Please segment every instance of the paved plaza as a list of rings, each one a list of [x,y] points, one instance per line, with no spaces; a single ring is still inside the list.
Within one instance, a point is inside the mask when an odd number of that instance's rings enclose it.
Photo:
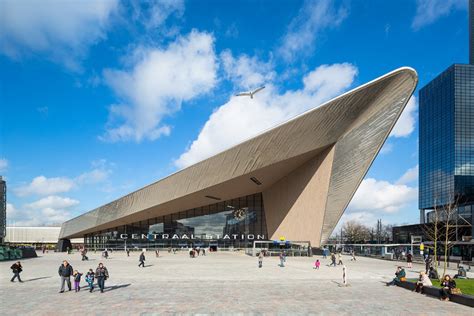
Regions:
[[[396,287],[386,287],[384,282],[392,278],[398,262],[358,257],[357,262],[351,262],[348,256],[343,257],[348,271],[349,287],[341,287],[342,267],[328,267],[329,260],[318,257],[306,258],[302,257],[288,258],[285,268],[278,267],[278,258],[265,258],[262,269],[257,268],[257,259],[241,253],[219,252],[192,259],[184,252],[176,254],[160,253],[161,257],[156,259],[154,252],[147,252],[146,268],[138,268],[138,252],[127,255],[123,252],[113,252],[108,260],[100,258],[100,254],[89,253],[89,261],[81,262],[79,253],[69,254],[59,253],[39,254],[38,258],[23,260],[24,271],[21,276],[25,283],[11,283],[10,262],[0,262],[0,315],[122,315],[231,314],[254,315],[270,314],[291,315],[296,314],[355,315],[473,315],[473,308],[439,300]],[[62,259],[68,259],[74,268],[84,273],[90,268],[96,268],[99,262],[105,262],[111,277],[106,283],[106,291],[102,294],[97,291],[89,294],[82,280],[83,289],[78,293],[73,292],[58,293],[60,282],[57,271]],[[407,269],[408,277],[415,277],[423,267],[415,264],[413,269]],[[320,270],[313,270],[313,262],[317,258],[323,261]]]

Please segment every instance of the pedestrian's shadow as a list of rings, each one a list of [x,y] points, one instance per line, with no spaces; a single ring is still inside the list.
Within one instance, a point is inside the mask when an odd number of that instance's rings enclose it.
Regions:
[[[150,265],[146,265],[142,266],[145,268],[154,266],[152,265],[154,264],[148,264]]]
[[[48,277],[40,277],[31,279],[25,280],[22,282],[26,282],[37,281],[38,280],[51,278],[51,276],[46,276]]]
[[[115,285],[105,288],[104,291],[105,292],[113,291],[114,290],[127,287],[131,285],[130,283],[127,284]]]

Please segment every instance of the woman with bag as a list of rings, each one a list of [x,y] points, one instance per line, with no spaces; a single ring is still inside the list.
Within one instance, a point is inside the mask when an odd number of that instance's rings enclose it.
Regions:
[[[441,284],[440,295],[440,300],[445,301],[449,301],[450,294],[451,295],[455,293],[453,292],[459,292],[459,291],[456,287],[456,282],[449,275],[445,275],[445,276]]]

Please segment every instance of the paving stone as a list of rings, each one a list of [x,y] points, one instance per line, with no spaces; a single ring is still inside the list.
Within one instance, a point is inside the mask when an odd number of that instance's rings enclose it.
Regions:
[[[441,301],[397,287],[386,287],[384,283],[393,277],[396,267],[401,263],[360,257],[357,262],[351,262],[346,256],[349,286],[342,287],[342,266],[328,267],[329,260],[319,257],[305,258],[288,258],[285,268],[278,267],[279,258],[265,258],[263,268],[257,268],[257,259],[241,253],[219,252],[191,259],[184,252],[175,255],[162,252],[161,258],[155,258],[154,254],[147,254],[146,268],[138,268],[138,253],[133,253],[128,258],[124,252],[113,252],[108,260],[102,259],[99,254],[89,253],[90,261],[81,261],[78,253],[69,255],[61,253],[40,254],[38,258],[22,260],[24,271],[21,276],[25,283],[11,283],[10,265],[14,262],[0,262],[0,315],[144,315],[352,315],[474,315],[473,309],[459,304]],[[104,262],[110,272],[110,279],[106,281],[106,292],[102,294],[97,291],[89,293],[84,279],[80,293],[70,292],[58,294],[60,282],[57,270],[63,259],[67,259],[74,268],[85,274],[89,268],[95,269],[99,262]],[[407,269],[407,277],[414,277],[425,267],[415,264],[413,269]],[[322,260],[321,270],[312,269],[315,258]]]

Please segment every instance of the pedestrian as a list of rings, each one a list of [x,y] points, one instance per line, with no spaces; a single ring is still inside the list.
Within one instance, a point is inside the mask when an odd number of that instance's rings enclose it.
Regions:
[[[131,256],[130,255],[130,250],[128,248],[126,249],[127,257]]]
[[[73,274],[74,282],[74,286],[75,292],[79,292],[80,290],[80,284],[81,278],[83,274],[78,272],[77,270],[74,270]]]
[[[105,279],[106,281],[109,277],[109,274],[107,268],[102,264],[104,263],[99,263],[99,264],[96,270],[95,275],[96,276],[98,285],[100,289],[101,294],[102,293],[104,292],[105,284]]]
[[[355,252],[353,249],[351,252],[351,257],[352,255],[351,261],[357,261],[355,256]]]
[[[319,270],[320,266],[320,262],[318,258],[315,262],[314,267],[314,268]]]
[[[327,257],[328,250],[325,246],[323,249],[323,259],[326,259]]]
[[[88,273],[86,274],[85,279],[88,284],[89,288],[89,292],[92,292],[94,288],[94,281],[95,275],[92,269],[89,269]]]
[[[160,257],[159,256],[159,251],[157,248],[155,251],[156,258]]]
[[[282,251],[279,256],[280,260],[280,267],[284,267],[284,256]]]
[[[109,256],[108,251],[106,248],[103,253],[103,257],[106,259],[108,259]]]
[[[331,262],[330,267],[332,264],[335,268],[336,264],[336,257],[334,253],[331,253]]]
[[[19,260],[18,262],[14,263],[11,267],[13,274],[13,278],[12,276],[11,282],[14,282],[15,278],[17,278],[19,282],[23,282],[20,277],[20,273],[22,272],[22,266]]]
[[[429,273],[429,269],[431,266],[432,260],[430,256],[428,255],[425,260],[425,273]]]
[[[406,255],[407,265],[408,268],[412,268],[412,264],[413,256],[410,251],[409,253],[408,251],[407,257]]]
[[[343,265],[342,259],[342,255],[341,252],[338,252],[338,265]]]
[[[61,279],[61,285],[60,292],[58,293],[63,293],[65,290],[65,283],[67,283],[68,289],[70,292],[71,290],[71,283],[70,278],[73,273],[73,269],[71,265],[69,264],[67,260],[63,260],[63,264],[61,264],[58,270],[58,273]]]
[[[141,252],[140,256],[139,257],[139,262],[140,262],[138,266],[138,267],[143,266],[141,267],[145,267],[144,261],[145,263],[145,257],[144,252]]]
[[[264,253],[260,252],[258,258],[258,267],[261,268],[262,268],[263,264],[263,254]]]
[[[206,256],[206,252],[204,247],[202,250],[202,255],[205,256]]]

